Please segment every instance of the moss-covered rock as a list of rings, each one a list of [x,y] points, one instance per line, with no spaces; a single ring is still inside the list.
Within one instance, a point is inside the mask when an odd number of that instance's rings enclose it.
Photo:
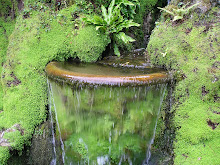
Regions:
[[[105,35],[97,33],[99,32],[97,31],[96,31],[95,27],[91,26],[87,26],[87,27],[80,29],[78,33],[79,33],[73,40],[72,45],[73,43],[73,49],[75,52],[77,56],[81,61],[90,62],[94,62],[101,57],[102,52],[104,51],[106,47],[110,42],[111,41],[109,37]]]
[[[220,56],[219,52],[220,43],[219,39],[220,35],[220,15],[218,7],[214,7],[205,14],[193,12],[190,16],[186,16],[183,20],[177,22],[173,22],[169,20],[161,21],[157,25],[152,34],[147,50],[152,62],[156,65],[162,66],[170,70],[176,71],[177,75],[177,79],[183,79],[177,82],[173,95],[175,102],[172,106],[172,110],[175,111],[174,121],[176,129],[176,138],[174,144],[174,164],[218,164],[219,150],[220,145],[219,141],[220,137],[219,127],[220,119],[219,115],[220,111],[219,106],[219,88],[220,84],[219,77],[220,73],[219,66]]]

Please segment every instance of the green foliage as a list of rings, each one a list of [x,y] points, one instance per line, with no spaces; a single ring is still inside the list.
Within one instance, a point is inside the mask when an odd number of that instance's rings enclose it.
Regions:
[[[178,20],[182,20],[186,14],[188,14],[190,10],[199,5],[201,3],[197,3],[193,5],[186,8],[186,6],[190,3],[186,3],[188,4],[184,5],[181,7],[177,9],[173,8],[170,10],[165,9],[167,8],[161,8],[159,7],[157,8],[163,11],[164,11],[172,16],[173,16],[173,22]]]
[[[0,17],[2,17],[6,18],[10,16],[13,18],[17,15],[18,15],[18,6],[17,8],[18,2],[15,0],[1,0],[0,7]]]
[[[75,6],[76,5],[81,8],[81,11],[86,14],[92,14],[93,11],[94,13],[94,9],[95,10],[93,5],[90,1],[82,0],[75,0],[74,4],[75,2]]]
[[[102,11],[102,18],[97,15],[96,15],[91,19],[87,18],[83,19],[89,24],[93,24],[96,26],[96,30],[100,30],[111,37],[113,43],[114,53],[118,56],[120,56],[120,53],[116,42],[116,38],[123,41],[125,43],[131,42],[135,41],[135,40],[128,36],[123,32],[120,32],[124,29],[126,29],[133,26],[140,26],[132,20],[126,20],[121,13],[121,4],[125,4],[123,1],[116,6],[115,5],[115,0],[112,0],[111,4],[109,5],[108,10],[103,6],[101,7]],[[129,4],[129,0],[126,4]]]
[[[126,18],[124,19],[134,19],[134,17],[136,14],[137,8],[140,8],[140,4],[139,0],[118,0],[117,2],[116,0],[116,5],[120,5],[121,9],[121,11],[122,15]]]
[[[0,16],[5,16],[6,15],[7,16],[9,14],[11,6],[12,6],[12,2],[8,0],[1,0],[0,7]]]
[[[220,60],[219,51],[220,40],[216,39],[220,37],[220,30],[219,17],[216,16],[216,10],[214,9],[205,15],[198,16],[195,12],[192,18],[185,21],[180,25],[174,26],[168,21],[164,22],[160,22],[154,30],[148,46],[148,52],[152,62],[156,65],[164,66],[168,69],[177,71],[179,77],[181,77],[182,81],[177,82],[173,95],[176,103],[172,106],[173,111],[175,111],[174,121],[176,129],[176,141],[174,144],[174,149],[175,155],[174,164],[210,164],[217,165],[218,163],[219,148],[220,130],[219,124],[220,119],[218,114],[220,110],[218,105],[220,100],[215,98],[219,96],[219,91],[220,81],[215,78],[220,74],[218,61]],[[213,123],[217,127],[213,128],[211,123]],[[164,52],[166,52],[166,56],[162,56]],[[200,25],[196,24],[200,21]]]

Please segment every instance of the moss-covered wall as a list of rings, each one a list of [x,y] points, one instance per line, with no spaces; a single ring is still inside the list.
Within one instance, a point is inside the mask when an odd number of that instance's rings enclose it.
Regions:
[[[184,16],[182,20],[175,22],[168,18],[167,20],[162,17],[160,21],[155,28],[151,36],[147,51],[153,64],[157,66],[162,66],[171,71],[175,71],[177,80],[176,86],[173,93],[174,103],[171,110],[176,113],[173,120],[176,131],[176,137],[174,143],[174,164],[210,164],[215,165],[219,164],[220,149],[220,131],[219,127],[220,119],[219,113],[220,113],[219,103],[220,91],[219,89],[220,85],[219,77],[220,73],[219,66],[220,68],[220,15],[218,7],[212,7],[209,11],[201,12],[201,10],[196,10],[189,15]],[[205,5],[201,4],[200,9]]]

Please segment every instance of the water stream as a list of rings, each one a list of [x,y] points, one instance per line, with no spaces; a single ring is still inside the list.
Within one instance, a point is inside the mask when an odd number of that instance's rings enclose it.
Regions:
[[[128,164],[130,165],[147,164],[150,158],[150,148],[154,138],[157,120],[163,98],[164,92],[166,88],[166,84],[160,84],[148,86],[125,87],[125,86],[118,87],[98,86],[72,86],[60,83],[50,80],[49,84],[51,100],[50,105],[53,109],[54,114],[53,119],[56,120],[56,128],[53,136],[60,142],[60,149],[62,152],[62,160],[63,164],[75,164],[82,165],[86,164],[103,165],[117,164],[121,165]],[[52,162],[52,164],[56,164],[56,162]]]

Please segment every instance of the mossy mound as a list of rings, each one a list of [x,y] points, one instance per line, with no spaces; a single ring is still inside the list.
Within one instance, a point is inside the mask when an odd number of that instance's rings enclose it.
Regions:
[[[220,16],[218,7],[214,7],[209,12],[202,14],[193,13],[189,19],[185,18],[177,22],[173,22],[169,20],[161,21],[157,25],[152,34],[147,50],[152,62],[156,65],[162,66],[177,73],[177,79],[182,81],[177,82],[173,95],[175,104],[173,104],[172,109],[175,113],[174,121],[176,129],[176,136],[174,144],[174,164],[211,164],[215,165],[219,164],[219,159],[220,153],[219,151],[220,145],[219,141],[220,137],[220,128],[219,130],[220,116],[219,99],[220,93],[219,89],[220,85],[219,77],[220,73],[219,67],[220,56],[219,52],[220,42]]]
[[[73,40],[73,49],[75,52],[77,56],[81,61],[92,62],[96,61],[100,58],[102,53],[105,49],[106,45],[107,45],[110,43],[110,39],[108,36],[99,34],[95,29],[96,28],[92,26],[88,26],[88,27],[80,29],[79,32],[79,33]]]
[[[83,61],[89,62],[93,62],[97,60],[109,42],[110,42],[107,36],[97,33],[94,26],[83,26],[80,19],[72,19],[71,13],[75,10],[75,6],[68,7],[56,13],[43,4],[37,1],[37,6],[26,15],[24,17],[24,13],[17,17],[16,21],[14,30],[7,41],[6,35],[1,35],[3,47],[1,50],[1,57],[5,56],[5,61],[2,74],[3,102],[3,110],[2,112],[2,101],[0,101],[0,132],[12,128],[15,124],[20,126],[12,131],[4,134],[3,139],[10,143],[10,149],[21,151],[25,145],[30,144],[30,140],[36,126],[46,120],[47,113],[46,109],[48,102],[47,97],[47,82],[44,70],[47,63],[53,60],[63,61],[64,60],[71,57],[77,57]],[[0,164],[5,164],[9,155],[9,147],[2,147],[0,144]],[[77,35],[82,36],[84,40],[77,39]],[[87,45],[87,49],[81,45]],[[2,33],[5,33],[4,28]],[[75,27],[77,23],[79,26]],[[91,55],[87,56],[89,52]],[[5,55],[7,49],[7,55]]]
[[[0,18],[0,42],[1,40],[0,45],[0,74],[2,71],[2,66],[5,61],[6,51],[7,53],[8,42],[8,38],[14,29],[14,26],[15,22],[10,19],[5,20],[2,18]],[[2,86],[0,82],[0,111],[2,110],[3,106],[2,97],[3,99],[3,95]]]

